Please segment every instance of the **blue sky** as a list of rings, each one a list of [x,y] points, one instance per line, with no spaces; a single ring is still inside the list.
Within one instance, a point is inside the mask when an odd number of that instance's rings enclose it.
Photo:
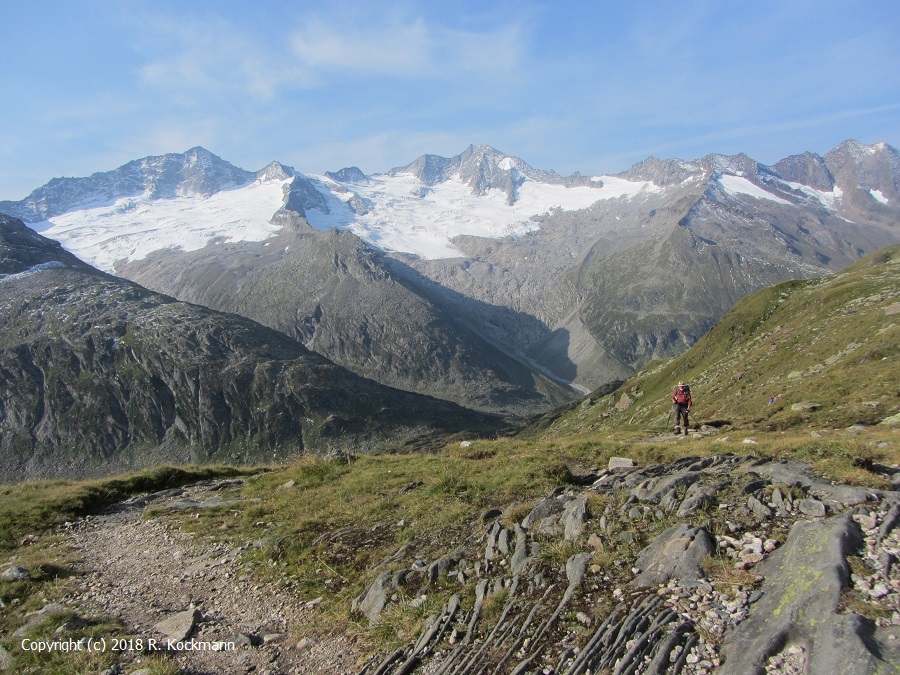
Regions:
[[[896,0],[818,1],[542,2],[496,0],[437,2],[265,0],[215,1],[0,0],[0,23],[4,28],[0,81],[0,199],[20,199],[55,176],[81,176],[112,169],[132,159],[202,146],[243,168],[255,171],[274,159],[314,174],[355,164],[368,173],[385,171],[429,152],[452,157],[471,143],[492,145],[541,169],[592,174],[619,172],[650,155],[691,160],[711,152],[746,153],[765,164],[807,150],[823,154],[847,138],[900,145],[900,4]]]

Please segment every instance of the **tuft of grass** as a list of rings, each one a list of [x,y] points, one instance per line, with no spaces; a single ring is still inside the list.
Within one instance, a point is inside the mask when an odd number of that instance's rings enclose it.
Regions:
[[[559,567],[564,565],[571,556],[582,551],[583,547],[576,542],[558,538],[554,538],[548,541],[542,542],[537,555],[537,560],[550,567]]]
[[[755,587],[760,581],[760,577],[751,571],[736,569],[734,559],[723,556],[708,555],[702,562],[702,568],[706,577],[716,585],[722,587],[721,590],[732,595],[742,588],[746,589]]]

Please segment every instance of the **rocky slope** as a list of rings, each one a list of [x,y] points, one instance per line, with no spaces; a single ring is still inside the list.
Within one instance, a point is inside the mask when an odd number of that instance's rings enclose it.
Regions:
[[[424,598],[445,574],[460,587],[408,645],[370,660],[360,673],[547,672],[573,674],[590,672],[645,673],[862,673],[895,672],[900,631],[900,569],[892,562],[900,546],[900,505],[896,493],[834,485],[811,476],[808,466],[727,455],[685,459],[667,466],[631,467],[626,459],[592,477],[593,483],[587,490],[560,489],[538,503],[518,522],[501,521],[502,511],[484,513],[484,525],[474,526],[444,548],[447,555],[423,563],[401,550],[376,571],[378,575],[353,606],[375,624],[399,597]],[[876,621],[846,609],[850,597],[856,608],[881,615]],[[858,561],[852,576],[848,556]]]
[[[287,222],[277,237],[259,243],[223,244],[194,253],[164,252],[119,267],[119,273],[150,288],[163,289],[181,299],[250,318],[302,342],[305,346],[369,378],[402,389],[453,400],[471,408],[513,414],[532,414],[571,398],[574,392],[556,379],[549,377],[523,358],[484,336],[472,319],[474,313],[491,314],[493,323],[508,321],[521,325],[535,322],[512,311],[494,307],[475,307],[481,303],[461,298],[453,304],[425,284],[420,276],[371,249],[350,232],[336,230],[318,231],[310,228],[299,214],[285,208],[275,218]]]
[[[166,462],[256,462],[281,459],[297,453],[362,452],[421,433],[496,428],[497,420],[439,400],[390,389],[352,374],[279,333],[248,320],[177,301],[93,270],[16,220],[0,216],[0,245],[3,276],[0,280],[0,433],[3,448],[0,474],[5,480],[34,476],[80,476]]]

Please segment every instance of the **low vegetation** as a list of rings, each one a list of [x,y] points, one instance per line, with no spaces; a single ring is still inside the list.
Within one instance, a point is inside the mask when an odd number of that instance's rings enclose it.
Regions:
[[[810,463],[818,475],[845,483],[891,489],[883,468],[900,465],[900,426],[879,423],[900,411],[898,318],[900,248],[894,247],[875,264],[869,261],[834,279],[783,284],[746,299],[689,352],[669,362],[651,364],[612,394],[591,396],[542,419],[518,436],[450,442],[426,452],[349,456],[337,461],[304,457],[289,465],[256,470],[225,467],[166,467],[134,475],[83,482],[42,481],[0,487],[0,547],[8,562],[26,567],[33,577],[27,581],[0,580],[0,600],[6,609],[0,631],[6,637],[25,623],[25,615],[64,594],[77,570],[77,556],[58,544],[53,528],[131,496],[215,477],[245,476],[239,502],[212,509],[165,514],[204,541],[224,541],[248,548],[245,557],[254,580],[286,583],[291,592],[318,605],[320,631],[342,630],[384,648],[402,644],[418,633],[423,620],[461,586],[447,577],[430,586],[420,604],[394,603],[374,628],[350,611],[351,602],[376,575],[375,569],[405,546],[424,566],[445,552],[446,542],[484,535],[483,512],[498,508],[507,528],[520,521],[539,500],[557,487],[584,484],[613,457],[628,457],[640,465],[668,463],[683,457],[728,453]],[[637,552],[649,537],[672,523],[662,517],[638,534],[613,529],[574,543],[548,542],[537,557],[539,564],[558,568],[574,550],[594,550],[594,564],[625,580],[629,573],[622,561]],[[697,422],[707,425],[702,435],[674,437],[669,426],[669,390],[679,378],[693,384]],[[723,586],[753,583],[713,556],[705,567],[712,581]],[[698,514],[713,534],[723,529],[728,512],[715,509]],[[594,514],[602,513],[616,496],[594,495],[587,506]],[[99,619],[90,630],[111,631],[113,626]],[[493,599],[485,611],[499,613],[503,600]],[[31,629],[35,635],[60,627],[39,625]],[[97,669],[98,663],[78,663],[76,669]],[[738,497],[742,488],[738,481],[729,488]],[[848,594],[847,605],[864,602]]]

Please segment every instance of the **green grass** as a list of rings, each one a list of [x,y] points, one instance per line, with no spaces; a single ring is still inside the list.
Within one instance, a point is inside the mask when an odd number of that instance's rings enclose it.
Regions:
[[[25,535],[38,533],[56,525],[97,512],[109,505],[136,494],[177,487],[204,479],[249,474],[257,470],[228,467],[175,467],[165,466],[125,476],[85,481],[54,480],[48,481],[32,481],[14,485],[0,485],[0,552],[14,549]]]

